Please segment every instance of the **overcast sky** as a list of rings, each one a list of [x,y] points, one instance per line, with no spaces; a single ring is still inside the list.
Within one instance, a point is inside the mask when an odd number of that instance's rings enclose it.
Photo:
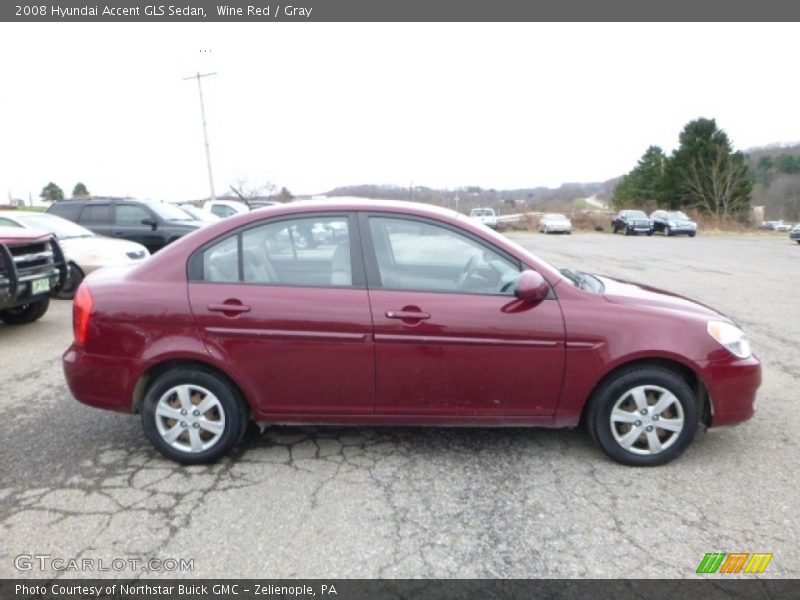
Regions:
[[[0,194],[27,199],[53,180],[68,194],[79,180],[95,195],[125,195],[170,200],[196,199],[209,195],[197,85],[182,78],[198,72],[217,72],[203,81],[215,189],[219,195],[237,180],[285,186],[295,194],[319,193],[341,185],[367,183],[455,188],[470,185],[501,189],[605,180],[629,171],[650,143],[671,152],[685,123],[700,116],[715,118],[738,149],[800,141],[800,76],[797,69],[799,24],[345,24],[317,23],[227,24],[1,23],[0,28]]]

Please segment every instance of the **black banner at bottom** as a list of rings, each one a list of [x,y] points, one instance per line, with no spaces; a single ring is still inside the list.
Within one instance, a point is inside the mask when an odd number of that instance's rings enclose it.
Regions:
[[[800,597],[800,579],[750,579],[715,577],[707,579],[675,580],[640,579],[636,580],[490,580],[480,579],[428,580],[421,579],[373,580],[338,579],[288,580],[226,579],[210,580],[163,579],[131,580],[97,579],[19,580],[10,579],[0,580],[0,600],[215,600],[221,598],[237,600],[308,600],[312,599],[341,600],[421,599],[442,600],[538,599],[595,600],[635,598],[639,599],[672,600],[701,596],[703,600],[730,599],[754,600],[764,598],[780,600]]]

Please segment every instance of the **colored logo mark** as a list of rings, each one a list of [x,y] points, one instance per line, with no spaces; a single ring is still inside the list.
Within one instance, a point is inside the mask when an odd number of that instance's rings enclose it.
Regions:
[[[748,573],[763,573],[773,557],[773,553],[706,553],[696,571],[697,573],[706,574],[718,573],[723,574]]]

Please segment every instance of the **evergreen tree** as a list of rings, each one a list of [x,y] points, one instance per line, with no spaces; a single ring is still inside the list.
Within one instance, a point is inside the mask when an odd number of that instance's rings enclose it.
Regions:
[[[49,202],[64,200],[64,195],[63,190],[53,182],[49,182],[42,190],[40,194],[40,198],[44,201],[51,201]]]
[[[717,127],[715,120],[701,118],[690,122],[684,128],[679,137],[680,144],[669,161],[665,181],[666,188],[671,191],[672,207],[692,206],[708,214],[724,218],[746,213],[749,209],[753,184],[749,174],[744,155],[740,152],[734,152],[727,134]]]
[[[72,192],[72,198],[86,198],[90,196],[89,192],[85,185],[81,181],[75,185],[75,186]]]

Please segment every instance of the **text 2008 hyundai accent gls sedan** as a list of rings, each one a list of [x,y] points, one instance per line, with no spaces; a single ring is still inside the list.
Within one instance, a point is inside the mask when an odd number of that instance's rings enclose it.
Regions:
[[[558,271],[503,236],[452,212],[410,202],[345,201],[283,205],[235,216],[185,236],[138,267],[97,272],[81,284],[74,303],[74,342],[64,355],[65,378],[77,400],[96,407],[141,414],[145,435],[162,454],[184,463],[206,463],[225,455],[241,438],[249,420],[265,423],[397,424],[572,427],[584,419],[593,438],[611,458],[629,465],[658,465],[677,457],[688,446],[700,424],[719,427],[751,418],[761,370],[744,334],[726,316],[690,300],[647,287],[572,271]]]

